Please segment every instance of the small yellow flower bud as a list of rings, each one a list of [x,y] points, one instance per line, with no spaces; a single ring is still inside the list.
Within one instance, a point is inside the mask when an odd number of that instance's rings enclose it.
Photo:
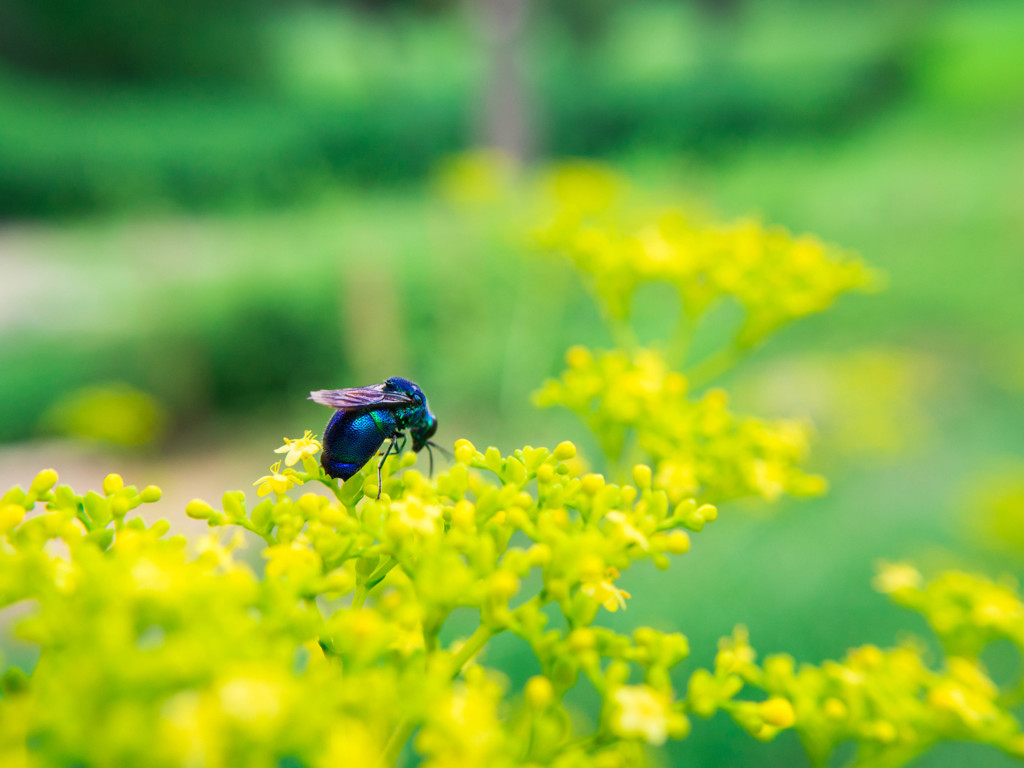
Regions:
[[[505,481],[508,482],[520,483],[524,482],[527,476],[527,470],[524,464],[518,459],[514,457],[510,457],[507,461],[505,467]]]
[[[879,741],[886,744],[894,742],[898,735],[896,727],[890,722],[886,720],[877,720],[870,729],[871,734]]]
[[[463,499],[458,502],[452,510],[451,517],[453,525],[460,528],[468,528],[472,527],[475,519],[475,507],[470,501]]]
[[[519,590],[519,580],[513,572],[501,569],[492,574],[489,581],[489,593],[493,596],[499,599],[507,599],[513,596]]]
[[[657,641],[661,634],[650,627],[642,626],[633,631],[633,637],[635,644],[642,646],[647,645],[651,645]]]
[[[683,713],[677,712],[669,714],[668,721],[668,735],[674,739],[683,739],[687,737],[691,730],[691,722]]]
[[[123,519],[129,510],[129,503],[124,497],[116,497],[111,502],[110,508],[112,517],[116,519]]]
[[[344,569],[336,569],[327,576],[324,581],[325,591],[340,594],[344,594],[354,588],[355,584],[354,576],[348,571]]]
[[[875,589],[881,592],[889,594],[898,592],[915,590],[920,588],[924,578],[918,570],[906,563],[882,563],[879,567],[879,571],[872,583]]]
[[[25,515],[25,510],[22,506],[14,504],[7,504],[0,507],[0,532],[5,532],[9,531],[21,523]]]
[[[536,470],[536,477],[539,483],[546,484],[551,483],[554,477],[554,467],[549,464],[543,464]]]
[[[58,479],[58,473],[53,469],[44,469],[38,473],[32,482],[30,488],[30,493],[38,496],[45,493],[57,483]]]
[[[712,522],[716,520],[718,516],[718,508],[710,504],[703,504],[696,510],[696,514],[700,516],[705,522]]]
[[[158,486],[152,485],[148,485],[139,493],[139,499],[144,503],[153,503],[160,500],[162,496],[162,491]]]
[[[786,728],[790,727],[794,724],[796,719],[794,710],[791,703],[786,699],[779,697],[774,697],[762,702],[758,706],[758,711],[764,722],[777,728]]]
[[[794,495],[804,497],[820,496],[827,492],[829,486],[828,481],[825,477],[817,475],[805,475],[794,479],[792,491]]]
[[[239,520],[245,517],[244,502],[244,494],[238,491],[228,491],[223,494],[222,499],[222,507],[229,520]]]
[[[474,445],[469,441],[465,439],[460,439],[455,444],[455,459],[458,464],[469,465],[472,461],[476,452]]]
[[[856,660],[862,664],[866,668],[870,669],[879,667],[884,662],[884,655],[880,648],[874,645],[869,644],[863,646],[856,651]]]
[[[778,681],[787,681],[792,678],[795,674],[796,663],[793,657],[786,654],[776,654],[767,657],[764,661],[763,668],[766,676]]]
[[[823,709],[824,713],[829,719],[838,721],[846,718],[848,711],[846,705],[840,700],[831,696],[824,702]]]
[[[213,519],[217,517],[221,514],[206,502],[200,499],[194,499],[187,504],[185,511],[187,516],[194,519]]]
[[[673,530],[667,534],[665,550],[669,552],[678,555],[684,554],[689,551],[691,544],[689,535],[686,532],[678,530]]]
[[[568,637],[569,648],[575,653],[579,653],[593,649],[596,642],[596,637],[593,631],[588,628],[577,628],[570,633]]]
[[[400,517],[396,516],[388,519],[385,525],[385,531],[388,538],[395,540],[399,540],[404,538],[411,533],[412,529],[405,520]]]
[[[580,564],[580,576],[583,581],[598,581],[603,577],[605,569],[605,564],[602,558],[596,555],[589,555],[584,558]]]
[[[570,368],[582,368],[586,367],[592,362],[593,358],[592,354],[587,348],[578,345],[570,348],[566,353],[566,362]]]
[[[500,452],[495,446],[489,446],[484,454],[484,462],[488,468],[497,473],[500,472],[504,462]]]
[[[556,446],[552,455],[555,460],[560,462],[569,460],[573,458],[577,455],[577,447],[570,441],[563,441]]]
[[[542,567],[550,563],[552,555],[550,547],[542,543],[532,545],[527,552],[530,565],[536,567]]]
[[[124,486],[124,482],[120,474],[112,473],[107,475],[103,481],[102,486],[104,493],[109,496],[121,490]]]
[[[674,658],[679,661],[689,656],[690,652],[689,642],[686,636],[680,633],[673,633],[663,637],[663,655]]]
[[[615,660],[610,662],[605,670],[605,679],[608,685],[613,688],[625,685],[629,679],[630,669],[628,664],[620,660]]]
[[[530,519],[525,510],[517,507],[513,507],[508,510],[508,520],[509,524],[518,529],[526,529],[530,524]]]
[[[581,489],[587,494],[592,496],[597,494],[605,485],[605,481],[603,476],[599,474],[588,474],[582,478]]]
[[[529,705],[537,709],[541,709],[549,705],[554,697],[554,690],[550,680],[546,676],[538,675],[531,678],[526,684],[524,691],[524,697]]]
[[[628,508],[632,506],[637,496],[637,489],[631,486],[626,486],[621,488],[621,499],[623,508]]]
[[[718,652],[715,659],[716,663],[716,669],[721,669],[730,673],[734,671],[736,660],[736,655],[732,650],[724,649]]]
[[[569,593],[568,585],[564,579],[551,579],[545,583],[545,589],[552,600],[558,601],[566,598]]]
[[[717,682],[710,672],[704,669],[699,669],[694,672],[689,680],[687,698],[692,711],[702,717],[709,718],[717,711],[719,700],[719,687]]]
[[[651,488],[652,471],[649,466],[642,464],[634,465],[633,472],[633,477],[635,486],[642,490]]]

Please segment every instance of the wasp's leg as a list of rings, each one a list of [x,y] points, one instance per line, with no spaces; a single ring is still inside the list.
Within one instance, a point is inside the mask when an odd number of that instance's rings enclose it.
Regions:
[[[384,453],[377,467],[378,489],[377,499],[379,500],[380,498],[382,487],[382,477],[381,473],[382,467],[387,457],[388,457],[395,445],[396,437],[392,437],[387,449]]]
[[[399,446],[395,452],[400,453],[405,449],[408,437],[406,433],[399,433],[396,437],[396,439],[400,437],[401,438],[401,442]]]

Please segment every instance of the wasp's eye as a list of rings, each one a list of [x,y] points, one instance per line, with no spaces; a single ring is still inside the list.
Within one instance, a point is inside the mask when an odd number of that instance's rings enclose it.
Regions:
[[[431,437],[436,433],[438,424],[436,419],[434,419],[425,434],[427,438]]]

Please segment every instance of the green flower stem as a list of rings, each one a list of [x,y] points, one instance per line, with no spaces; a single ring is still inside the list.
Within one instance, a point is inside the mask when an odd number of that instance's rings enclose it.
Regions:
[[[456,677],[464,667],[486,644],[494,635],[501,631],[481,624],[477,629],[463,644],[452,660],[451,677]],[[384,749],[383,760],[383,765],[395,765],[406,743],[412,735],[417,725],[411,718],[403,718],[392,733]]]
[[[403,718],[396,727],[385,746],[382,761],[382,765],[395,765],[406,743],[415,731],[416,725],[410,718]]]
[[[273,546],[278,543],[275,537],[270,534],[266,534],[258,530],[247,520],[243,519],[231,521],[231,522],[256,535],[261,537],[268,546]]]
[[[366,585],[366,589],[367,593],[380,583],[392,569],[399,565],[398,560],[393,557],[389,557],[387,561],[377,568],[377,570],[367,578]]]
[[[361,608],[365,602],[368,594],[365,584],[358,584],[355,590],[351,607],[353,610]]]
[[[451,677],[456,677],[467,663],[479,652],[494,635],[501,631],[481,624],[477,629],[463,644],[452,660]]]
[[[86,512],[83,505],[80,503],[77,505],[76,516],[88,532],[90,532],[94,529],[94,525],[88,514]]]
[[[334,478],[328,478],[325,476],[321,477],[310,477],[319,482],[331,490],[337,501],[343,504],[345,503],[342,497],[340,489],[337,480]]]
[[[390,558],[381,565],[361,584],[357,585],[351,608],[356,609],[361,608],[367,598],[370,591],[380,583],[391,570],[399,564],[397,560],[393,557],[388,557]]]
[[[709,355],[688,370],[684,372],[691,390],[697,390],[705,388],[715,380],[735,366],[747,351],[746,347],[734,343],[726,347],[722,348]]]
[[[682,368],[689,352],[693,337],[696,318],[683,307],[680,312],[679,319],[668,342],[666,353],[666,360],[675,369]]]
[[[469,661],[496,635],[504,631],[505,627],[496,628],[481,624],[470,637],[466,640],[452,659],[450,673],[452,678],[456,678]],[[383,765],[395,765],[406,743],[415,731],[416,723],[405,717],[396,727],[385,746],[383,757]],[[533,603],[540,607],[547,602],[538,595],[515,610],[513,614],[522,611]],[[357,599],[360,592],[357,588]],[[365,600],[365,592],[361,598]]]

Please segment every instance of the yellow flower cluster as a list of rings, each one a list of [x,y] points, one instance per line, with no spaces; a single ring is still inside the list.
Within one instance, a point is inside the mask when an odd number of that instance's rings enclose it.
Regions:
[[[16,633],[43,652],[29,678],[12,667],[0,679],[0,763],[9,764],[279,765],[283,759],[310,766],[392,766],[409,740],[426,766],[623,766],[643,764],[641,747],[688,735],[691,716],[709,717],[721,709],[758,740],[794,727],[815,764],[825,764],[846,741],[856,743],[858,765],[900,765],[942,739],[972,740],[1024,757],[1024,734],[1011,710],[1024,696],[1019,680],[998,687],[978,658],[990,643],[1004,639],[1024,648],[1024,607],[1014,585],[953,571],[928,582],[909,564],[884,564],[875,582],[880,590],[924,615],[941,640],[947,657],[935,668],[915,641],[887,650],[867,645],[816,667],[776,654],[759,664],[743,627],[721,642],[713,669],[693,671],[683,698],[674,692],[669,672],[690,653],[686,637],[642,627],[627,635],[593,624],[600,611],[625,609],[630,595],[617,582],[634,561],[649,558],[661,567],[690,547],[684,527],[715,518],[714,508],[689,500],[673,506],[645,464],[634,467],[632,485],[615,485],[577,470],[574,445],[516,451],[511,457],[458,441],[455,464],[432,483],[410,467],[413,454],[388,459],[380,500],[372,465],[341,487],[317,468],[310,435],[284,447],[300,451],[304,471],[290,470],[294,484],[323,483],[333,497],[272,488],[250,511],[241,492],[226,492],[219,508],[194,500],[187,512],[215,527],[235,527],[235,536],[204,538],[192,554],[163,520],[149,526],[129,512],[160,497],[157,487],[137,489],[110,474],[99,492],[79,496],[47,469],[24,491],[16,486],[0,498],[0,606],[26,605]],[[477,660],[490,639],[503,631],[515,634],[536,657],[540,671],[515,698],[503,677]],[[602,697],[593,728],[583,732],[563,702],[582,676]],[[264,540],[262,575],[240,556],[245,530]],[[445,626],[460,608],[480,618],[470,637],[453,638]],[[737,698],[746,688],[762,691],[758,699]]]
[[[1015,581],[995,582],[983,576],[959,571],[946,571],[925,584],[922,576],[910,565],[904,563],[886,564],[881,566],[875,582],[876,588],[890,595],[895,602],[922,614],[949,654],[977,658],[987,645],[998,640],[1007,640],[1024,652],[1024,608]]]
[[[946,572],[926,584],[918,571],[905,564],[884,564],[874,584],[899,603],[922,613],[941,639],[946,655],[938,667],[929,666],[927,646],[919,640],[908,640],[896,648],[884,649],[869,645],[853,649],[840,661],[798,665],[790,655],[771,655],[759,666],[743,627],[721,643],[714,671],[696,670],[689,680],[687,702],[692,712],[708,718],[721,708],[756,738],[771,738],[780,727],[793,727],[799,735],[814,765],[832,764],[834,752],[850,741],[857,745],[854,765],[901,765],[942,740],[965,740],[988,744],[1016,757],[1024,757],[1024,734],[1013,709],[1024,697],[1024,674],[1000,687],[994,682],[978,657],[987,645],[1002,638],[1022,647],[1024,640],[1024,605],[1013,587],[961,572]],[[736,695],[749,685],[769,696],[761,702],[737,700]]]
[[[295,468],[272,467],[251,509],[240,491],[225,493],[218,507],[196,499],[185,511],[216,529],[234,528],[232,536],[206,536],[193,551],[161,521],[150,526],[128,512],[161,496],[154,486],[139,491],[111,474],[98,492],[79,496],[47,469],[25,491],[14,487],[0,500],[0,606],[26,605],[16,632],[43,653],[30,677],[8,672],[0,702],[0,764],[87,764],[206,765],[393,765],[408,742],[428,766],[594,765],[636,765],[643,745],[683,736],[689,730],[685,702],[674,697],[668,671],[689,654],[685,637],[642,628],[627,636],[592,625],[600,612],[625,609],[630,595],[618,582],[635,561],[650,559],[661,568],[690,547],[683,527],[700,515],[714,520],[714,508],[687,501],[673,505],[653,484],[650,467],[637,465],[633,485],[610,485],[599,475],[582,473],[571,442],[549,449],[528,447],[508,457],[458,441],[454,466],[431,482],[411,467],[414,453],[388,459],[378,500],[374,464],[341,486],[316,465],[319,442],[309,434],[278,449]],[[476,661],[489,639],[502,632],[514,633],[536,655],[541,671],[520,698],[510,696],[506,680]],[[574,723],[562,699],[582,676],[599,691],[603,703],[589,732]],[[475,613],[479,624],[467,638],[453,637],[448,627],[454,611]],[[261,540],[264,565],[258,569],[238,550]],[[308,483],[327,486],[330,497],[306,491],[294,499],[288,493]],[[562,618],[549,627],[552,610]]]
[[[771,502],[783,495],[810,496],[824,492],[825,480],[800,470],[808,450],[809,430],[803,423],[745,418],[730,412],[725,392],[704,387],[734,364],[741,355],[785,323],[827,308],[843,292],[872,287],[877,279],[861,260],[808,236],[799,237],[749,220],[726,226],[703,224],[676,211],[665,212],[645,206],[630,206],[624,182],[603,166],[574,162],[555,168],[546,178],[549,218],[535,233],[538,245],[566,255],[585,277],[602,307],[618,348],[602,353],[576,347],[567,353],[567,368],[559,379],[548,381],[535,397],[541,406],[562,405],[576,413],[596,436],[614,471],[639,461],[648,461],[655,469],[655,486],[665,490],[673,503],[694,496],[715,502],[752,495]],[[678,293],[681,308],[677,319],[665,323],[663,345],[640,349],[630,322],[632,302],[640,285],[651,282],[669,283]],[[732,340],[685,370],[681,370],[702,316],[715,304],[728,299],[742,306],[746,318]]]
[[[879,279],[861,260],[810,235],[794,236],[781,227],[768,227],[756,220],[745,219],[729,224],[708,224],[674,209],[629,208],[624,182],[606,168],[588,163],[573,163],[554,168],[547,177],[547,221],[534,232],[538,246],[566,255],[587,278],[611,320],[623,321],[629,318],[634,291],[645,282],[664,282],[678,291],[686,320],[691,324],[714,304],[728,297],[738,303],[747,315],[735,339],[736,346],[747,349],[789,321],[827,309],[842,292],[872,288]]]
[[[562,405],[575,413],[599,439],[603,450],[615,465],[626,457],[648,461],[654,466],[654,486],[664,489],[673,503],[692,496],[714,502],[753,495],[772,502],[784,494],[808,496],[824,492],[825,479],[804,473],[798,466],[807,456],[809,437],[807,426],[796,421],[770,421],[738,416],[729,410],[727,393],[715,388],[694,399],[689,396],[686,376],[670,370],[663,357],[651,350],[639,350],[632,355],[620,350],[595,353],[579,346],[567,352],[567,368],[559,379],[546,382],[535,398],[540,406]]]

